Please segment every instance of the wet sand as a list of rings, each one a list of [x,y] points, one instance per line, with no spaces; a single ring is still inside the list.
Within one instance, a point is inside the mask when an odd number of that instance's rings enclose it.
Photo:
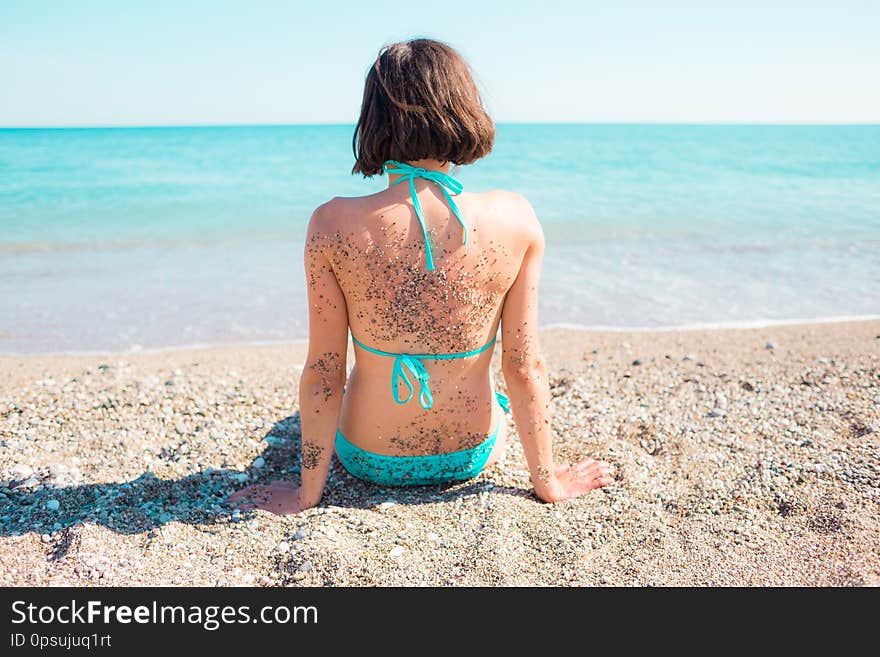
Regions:
[[[248,484],[299,475],[297,384],[305,354],[305,345],[242,346],[136,354],[0,357],[0,585],[739,585],[880,585],[880,320],[743,329],[656,332],[542,331],[550,371],[559,459],[595,455],[615,464],[620,481],[580,499],[550,506],[535,500],[512,423],[511,447],[503,461],[478,479],[453,486],[406,489],[384,488],[361,483],[335,463],[322,506],[282,519],[265,512],[235,513],[221,504],[227,494]]]

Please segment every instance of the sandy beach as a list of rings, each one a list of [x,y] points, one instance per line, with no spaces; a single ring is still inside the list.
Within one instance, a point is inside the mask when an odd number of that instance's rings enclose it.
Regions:
[[[280,518],[265,512],[233,513],[221,503],[229,493],[250,483],[298,476],[297,386],[305,345],[241,346],[131,354],[0,357],[0,583],[4,585],[294,585],[880,585],[880,320],[740,329],[646,332],[607,332],[549,329],[542,332],[554,399],[558,459],[598,455],[616,466],[619,481],[605,490],[554,506],[535,499],[512,423],[512,444],[503,462],[477,479],[456,486],[396,489],[365,485],[334,465],[322,506],[296,516]]]

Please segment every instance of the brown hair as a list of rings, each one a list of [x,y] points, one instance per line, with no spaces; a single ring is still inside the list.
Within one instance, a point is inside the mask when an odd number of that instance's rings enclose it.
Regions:
[[[351,173],[361,173],[366,177],[383,173],[384,162],[390,159],[405,162],[428,158],[456,164],[469,164],[488,154],[493,146],[495,130],[493,122],[484,109],[469,67],[459,53],[444,43],[429,39],[414,39],[384,47],[367,74],[360,116],[353,137],[352,145],[356,161]]]

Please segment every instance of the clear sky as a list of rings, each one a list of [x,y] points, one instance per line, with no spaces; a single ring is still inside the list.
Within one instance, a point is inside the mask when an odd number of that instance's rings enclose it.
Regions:
[[[712,0],[490,1],[470,0],[324,1],[220,0],[0,0],[0,126],[280,123],[350,123],[356,119],[365,72],[383,43],[418,36],[439,38],[458,48],[472,62],[488,106],[497,121],[644,122],[767,122],[771,123],[880,122],[880,0]]]

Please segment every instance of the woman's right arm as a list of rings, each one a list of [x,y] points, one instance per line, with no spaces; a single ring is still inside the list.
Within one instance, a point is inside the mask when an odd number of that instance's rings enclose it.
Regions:
[[[530,205],[523,199],[528,243],[518,275],[506,296],[502,313],[502,370],[507,386],[513,417],[516,424],[537,496],[545,501],[554,502],[581,495],[596,488],[612,483],[609,464],[592,459],[585,459],[573,465],[555,465],[552,450],[553,435],[550,420],[550,395],[546,366],[540,350],[538,331],[538,289],[544,249],[544,236],[540,225]]]

